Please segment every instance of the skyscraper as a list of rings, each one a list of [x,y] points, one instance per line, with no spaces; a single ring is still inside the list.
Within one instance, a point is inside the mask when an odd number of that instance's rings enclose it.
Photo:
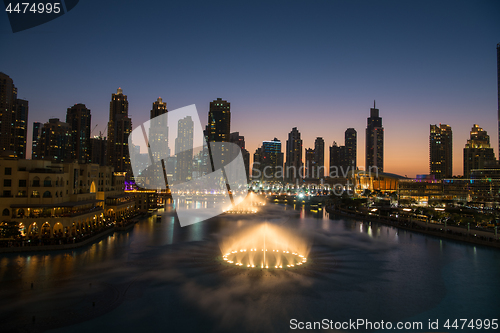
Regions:
[[[112,98],[110,102],[110,110],[108,126],[107,151],[107,164],[114,167],[114,172],[131,172],[129,149],[128,148],[128,137],[132,128],[132,124],[131,120],[128,116],[128,105],[127,96],[123,94],[122,88],[118,88],[116,94],[112,94]]]
[[[286,143],[286,152],[285,175],[286,179],[291,182],[295,182],[299,178],[303,178],[302,171],[303,164],[302,157],[302,142],[300,133],[295,126],[288,135],[288,139]]]
[[[357,131],[353,128],[348,128],[345,132],[345,166],[348,166],[350,171],[356,170],[357,166]]]
[[[430,125],[429,149],[430,157],[430,174],[435,176],[437,179],[446,178],[450,178],[453,176],[452,159],[452,128],[448,125],[440,124],[438,125]]]
[[[0,72],[0,151],[17,158],[26,159],[27,126],[28,112],[28,101],[17,98],[17,88],[14,86],[13,81],[7,74]]]
[[[379,110],[375,106],[375,100],[374,102],[374,107],[370,109],[370,116],[367,120],[366,137],[366,146],[365,151],[366,155],[365,162],[365,170],[375,172],[383,172],[383,166],[384,154],[383,150],[384,144],[384,130],[382,126],[382,119],[379,115]]]
[[[184,182],[188,181],[192,179],[193,157],[194,123],[190,115],[178,121],[178,135],[175,141],[175,151],[177,159],[176,168],[175,167],[176,180],[180,182]]]
[[[41,135],[43,124],[39,122],[34,122],[33,124],[32,143],[32,159],[38,159],[38,154],[39,154],[38,150],[38,146]]]
[[[244,136],[240,136],[239,133],[240,132],[232,132],[234,133],[230,133],[230,139],[229,141],[236,144],[237,145],[241,148],[245,148],[245,140]]]
[[[486,131],[485,131],[476,124],[474,124],[471,130],[470,134],[470,138],[467,142],[464,149],[464,156],[463,160],[464,166],[464,177],[469,179],[471,170],[476,169],[481,169],[485,167],[485,163],[494,161],[495,160],[493,148],[490,147],[490,138]]]
[[[245,145],[245,141],[244,136],[240,136],[238,132],[232,132],[234,133],[230,133],[230,142],[234,143],[240,147],[242,151],[242,155],[244,162],[246,173],[247,179],[249,179],[249,168],[250,154],[247,149],[246,151]]]
[[[344,134],[345,145],[339,147],[335,141],[334,141],[332,146],[329,148],[330,156],[330,177],[336,178],[337,177],[346,177],[348,173],[357,170],[357,131],[353,128],[347,128]]]
[[[106,166],[106,157],[107,143],[107,139],[100,134],[99,136],[96,136],[90,139],[91,145],[91,163],[98,164],[102,166]]]
[[[209,142],[230,142],[230,119],[231,121],[230,103],[220,98],[218,98],[210,103],[209,114],[208,116],[207,135]]]
[[[324,158],[324,139],[320,137],[317,137],[315,141],[314,156],[315,168],[314,173],[309,176],[316,179],[318,179],[324,178],[325,167]]]
[[[68,109],[67,108],[66,123],[70,125],[72,134],[72,159],[78,161],[78,163],[90,163],[91,159],[91,143],[90,139],[91,127],[91,111],[83,104],[76,104]]]
[[[170,156],[170,149],[168,145],[168,125],[166,117],[158,117],[168,112],[167,103],[163,102],[160,96],[153,104],[150,114],[149,143],[151,149],[151,153],[155,161],[159,161],[162,157],[166,156]]]
[[[252,175],[252,179],[255,180],[261,180],[262,178],[262,147],[258,147],[260,148],[257,148],[253,156]]]
[[[305,151],[305,171],[304,178],[315,178],[317,171],[315,157],[315,153],[314,149],[310,148],[306,148]]]
[[[262,180],[269,181],[282,181],[283,172],[283,154],[281,151],[281,142],[275,137],[272,141],[263,141],[261,153],[262,153],[261,160]]]
[[[58,118],[53,118],[43,125],[38,146],[38,159],[54,161],[55,162],[61,162],[65,163],[72,162],[72,150],[73,146],[72,139],[72,129],[70,125],[64,122],[60,122]]]
[[[338,173],[341,166],[342,165],[340,152],[341,148],[337,144],[334,140],[332,146],[329,147],[329,176],[332,177],[336,177],[336,173]]]

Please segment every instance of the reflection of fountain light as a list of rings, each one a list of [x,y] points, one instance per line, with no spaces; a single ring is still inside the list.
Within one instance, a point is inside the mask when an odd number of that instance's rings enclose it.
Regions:
[[[302,239],[287,229],[272,224],[264,223],[246,229],[231,237],[224,239],[221,243],[222,257],[223,261],[229,264],[242,267],[253,268],[270,268],[280,269],[284,267],[292,268],[300,266],[307,263],[307,255],[309,251],[309,245]]]

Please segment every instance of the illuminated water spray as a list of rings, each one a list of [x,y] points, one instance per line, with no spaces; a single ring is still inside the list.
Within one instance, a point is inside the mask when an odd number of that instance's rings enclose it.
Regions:
[[[259,206],[265,206],[265,199],[264,199],[252,192],[250,192],[246,198],[240,203],[234,207],[232,206],[228,207],[224,212],[227,214],[256,214],[259,210]]]
[[[281,269],[299,267],[307,263],[307,256],[309,252],[309,247],[306,241],[287,229],[270,223],[265,223],[250,227],[230,237],[228,237],[221,242],[222,259],[228,264],[237,266],[250,268]]]

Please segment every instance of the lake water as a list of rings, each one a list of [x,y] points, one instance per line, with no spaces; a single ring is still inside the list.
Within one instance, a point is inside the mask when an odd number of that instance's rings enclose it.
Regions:
[[[424,328],[398,331],[446,332],[478,332],[478,329],[449,330],[442,327],[446,319],[500,319],[500,251],[404,231],[382,225],[344,218],[330,218],[326,212],[267,204],[265,214],[254,218],[221,217],[182,228],[178,225],[172,207],[163,212],[161,222],[152,217],[139,222],[130,231],[114,233],[93,244],[74,250],[0,255],[0,331],[60,332],[286,332],[291,330],[291,319],[300,322],[318,322],[326,319],[338,322],[361,319],[372,322],[423,322]],[[282,226],[302,236],[311,245],[308,266],[295,270],[252,270],[226,266],[220,259],[219,238],[241,228],[264,221]],[[428,320],[439,321],[439,330],[427,329]],[[361,327],[357,332],[374,331]]]

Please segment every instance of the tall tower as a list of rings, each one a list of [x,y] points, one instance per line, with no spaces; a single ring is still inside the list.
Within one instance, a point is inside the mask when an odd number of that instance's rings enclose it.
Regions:
[[[349,167],[349,171],[355,171],[357,167],[357,131],[353,128],[348,128],[345,132],[345,163],[346,167]],[[347,173],[347,169],[345,170]]]
[[[283,154],[281,151],[281,142],[276,137],[271,141],[263,141],[262,145],[261,154],[261,162],[262,180],[267,181],[282,181],[283,158]]]
[[[100,134],[99,136],[94,136],[94,137],[90,139],[91,145],[91,163],[98,164],[102,166],[106,166],[106,157],[107,143],[107,139]]]
[[[38,155],[39,153],[38,149],[39,142],[41,135],[43,124],[39,122],[35,122],[33,123],[32,142],[32,155],[31,159],[35,160],[38,159]]]
[[[168,145],[168,125],[166,117],[158,117],[168,112],[167,103],[163,102],[160,96],[153,104],[150,114],[149,143],[154,160],[158,161],[166,156],[170,156],[170,149]]]
[[[72,129],[70,125],[61,121],[57,118],[53,118],[43,125],[38,146],[38,159],[54,161],[55,162],[67,163],[72,161],[73,146],[72,139]]]
[[[67,108],[66,123],[70,125],[72,134],[72,159],[78,161],[78,163],[91,163],[91,143],[90,139],[91,127],[91,111],[83,104],[76,104],[68,109]]]
[[[154,102],[153,103],[152,109],[150,112],[150,119],[152,119],[155,117],[159,116],[168,112],[167,105],[167,103],[162,101],[162,99],[161,97],[157,97],[159,98]]]
[[[340,148],[334,140],[332,146],[329,147],[329,176],[333,178],[337,178],[340,171],[339,171],[342,166],[341,157],[341,151],[342,145]]]
[[[366,137],[366,145],[365,152],[366,156],[365,161],[365,170],[370,171],[383,172],[383,160],[384,154],[383,150],[384,144],[384,130],[382,126],[382,119],[379,115],[379,110],[375,106],[375,100],[374,102],[374,107],[370,109],[370,116],[367,120]],[[374,166],[377,169],[373,169]]]
[[[252,179],[255,180],[260,180],[262,177],[262,170],[263,172],[262,163],[262,147],[258,148],[257,148],[253,156],[252,175]]]
[[[22,159],[26,158],[27,127],[28,111],[28,101],[17,98],[17,88],[14,86],[13,81],[7,74],[0,72],[0,153],[4,153]]]
[[[315,141],[314,156],[314,165],[315,167],[314,174],[310,174],[310,177],[317,179],[325,178],[324,177],[325,169],[324,156],[325,146],[324,139],[321,137],[317,137]]]
[[[188,181],[192,179],[193,153],[194,123],[190,115],[178,121],[178,135],[175,141],[175,151],[177,158],[177,162],[175,170],[176,174],[176,180],[182,182]]]
[[[230,142],[230,122],[231,118],[230,107],[230,103],[220,98],[218,98],[210,103],[208,119],[207,132],[208,142]]]
[[[295,126],[288,135],[288,139],[286,143],[286,155],[285,172],[285,176],[288,181],[295,182],[297,178],[303,178],[302,171],[303,164],[302,159],[302,142],[300,133]]]
[[[315,178],[317,174],[317,171],[315,159],[315,153],[314,149],[310,148],[306,148],[305,151],[305,171],[304,178]]]
[[[449,125],[441,124],[439,125],[430,125],[429,149],[430,157],[430,174],[435,176],[437,179],[446,178],[450,178],[453,176],[452,159],[452,130]]]
[[[127,96],[123,94],[122,88],[118,88],[116,94],[112,94],[112,98],[110,102],[110,110],[108,126],[107,153],[107,164],[114,167],[114,172],[131,172],[129,149],[128,144],[128,137],[131,131],[132,127],[131,119],[128,116],[128,105]]]
[[[244,136],[240,136],[238,132],[232,132],[234,133],[230,133],[230,142],[234,143],[240,147],[242,151],[242,156],[244,161],[247,179],[249,179],[249,170],[250,154],[248,150],[246,150],[245,145],[245,140]]]
[[[464,177],[469,179],[470,174],[473,169],[480,169],[484,168],[486,162],[490,162],[495,160],[493,148],[490,147],[490,138],[484,130],[476,124],[474,124],[471,130],[470,134],[470,138],[467,142],[464,149],[464,156],[463,160],[464,166]]]

